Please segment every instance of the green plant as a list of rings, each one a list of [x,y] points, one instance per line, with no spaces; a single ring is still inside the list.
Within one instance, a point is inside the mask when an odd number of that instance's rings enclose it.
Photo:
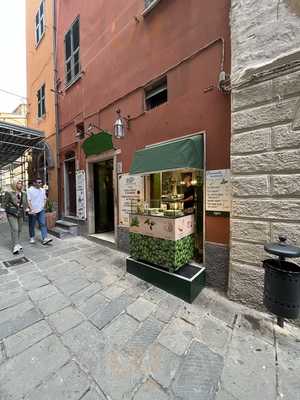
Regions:
[[[139,227],[139,219],[135,216],[134,216],[131,221],[131,222],[130,226],[133,227]]]
[[[54,211],[54,206],[52,201],[48,199],[47,199],[45,207],[46,212],[49,212],[50,213]]]

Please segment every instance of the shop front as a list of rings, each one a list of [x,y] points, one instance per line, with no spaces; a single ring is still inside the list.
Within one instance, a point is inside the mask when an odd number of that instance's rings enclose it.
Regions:
[[[130,256],[127,261],[127,270],[157,286],[178,296],[190,302],[196,297],[204,285],[203,250],[203,220],[204,216],[203,205],[204,183],[204,140],[203,135],[195,135],[150,146],[136,152],[131,167],[130,173],[132,177],[138,175],[143,181],[143,189],[132,195],[130,202],[129,225],[129,248]]]

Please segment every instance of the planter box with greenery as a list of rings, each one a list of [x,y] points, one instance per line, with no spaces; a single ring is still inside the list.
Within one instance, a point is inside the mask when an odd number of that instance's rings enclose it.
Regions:
[[[46,214],[46,220],[47,228],[50,229],[54,228],[56,223],[57,215],[56,211],[54,210],[53,203],[52,201],[48,199],[46,203],[46,208],[45,206]]]
[[[194,235],[190,235],[176,241],[168,240],[164,240],[159,238],[155,238],[135,233],[130,232],[129,236],[130,244],[130,254],[134,259],[141,260],[167,268],[170,272],[174,272],[187,263],[192,260],[194,253]]]

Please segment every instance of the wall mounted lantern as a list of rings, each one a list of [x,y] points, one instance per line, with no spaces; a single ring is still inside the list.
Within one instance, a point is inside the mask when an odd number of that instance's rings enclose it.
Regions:
[[[121,110],[119,109],[116,111],[118,116],[116,121],[114,125],[114,134],[116,139],[121,139],[125,137],[126,130],[129,130],[130,128],[129,124],[130,120],[130,116],[124,117],[121,114]]]

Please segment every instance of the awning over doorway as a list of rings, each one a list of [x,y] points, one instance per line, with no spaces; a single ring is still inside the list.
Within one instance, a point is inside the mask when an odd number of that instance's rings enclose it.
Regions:
[[[7,165],[15,161],[20,157],[21,157],[26,150],[32,149],[43,150],[38,144],[44,137],[44,132],[25,127],[7,123],[0,121],[0,169]]]
[[[86,156],[88,157],[88,156],[100,154],[106,151],[113,149],[112,135],[107,132],[103,131],[99,133],[91,136],[92,137],[87,138],[82,145],[82,147]]]
[[[204,153],[203,134],[182,139],[151,146],[135,152],[134,158],[131,166],[130,173],[133,174],[144,174],[162,171],[181,169],[203,169],[204,165]]]

